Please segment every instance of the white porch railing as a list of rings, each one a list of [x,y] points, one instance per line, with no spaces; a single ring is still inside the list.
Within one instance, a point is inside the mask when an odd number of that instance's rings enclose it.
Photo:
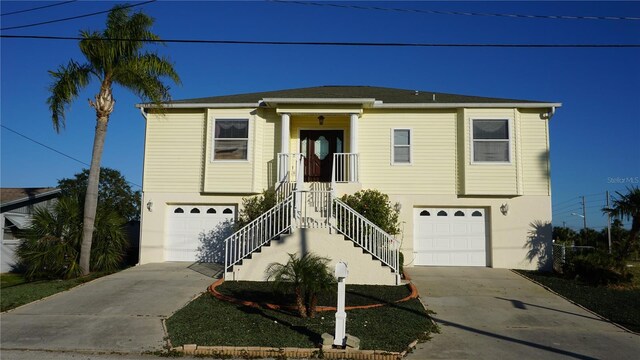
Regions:
[[[359,154],[355,153],[334,153],[332,175],[332,184],[339,183],[355,183],[359,182]]]
[[[278,153],[277,160],[277,170],[278,182],[282,183],[287,182],[296,182],[298,174],[300,170],[304,170],[304,161],[301,160],[305,157],[302,153]]]
[[[357,244],[380,261],[391,268],[396,274],[399,274],[399,267],[398,263],[399,259],[399,247],[397,241],[384,231],[360,214],[339,199],[334,199],[331,213],[333,224],[336,230]]]
[[[225,274],[230,268],[277,236],[291,229],[292,226],[294,195],[292,194],[283,201],[276,205],[253,221],[237,231],[225,240]]]

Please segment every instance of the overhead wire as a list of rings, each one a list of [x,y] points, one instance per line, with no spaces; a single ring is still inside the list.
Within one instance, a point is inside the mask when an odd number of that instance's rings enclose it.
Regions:
[[[25,135],[4,125],[0,124],[0,128],[1,127],[19,136],[39,145],[58,154],[68,158],[81,164],[88,166],[90,166],[90,164],[76,158],[60,151],[43,143]],[[130,181],[125,181],[128,183],[137,187],[142,188],[142,186],[138,184],[134,183]]]
[[[100,11],[86,14],[69,17],[41,22],[22,25],[0,28],[0,31],[12,30],[17,29],[32,27],[48,24],[62,22],[82,18],[93,16],[110,12],[111,9],[108,10]],[[150,0],[139,3],[122,6],[122,8],[131,8],[155,2],[156,0]]]
[[[57,6],[64,5],[70,3],[76,2],[78,0],[71,0],[69,1],[64,1],[56,3],[32,8],[4,13],[0,14],[0,16],[7,16],[12,15],[29,12]]]
[[[376,6],[372,6],[348,4],[340,4],[324,2],[298,1],[273,0],[268,1],[284,4],[289,4],[315,6],[324,7],[343,8],[361,10],[368,10],[381,11],[430,14],[441,15],[481,16],[486,17],[526,18],[527,19],[549,19],[572,20],[616,20],[635,21],[640,20],[640,17],[624,16],[591,16],[569,15],[542,15],[520,14],[496,13],[456,11],[434,10],[395,8],[391,8]]]
[[[166,39],[160,40],[148,39],[114,38],[95,38],[87,39],[75,36],[56,36],[34,35],[0,35],[0,38],[27,39],[54,40],[66,40],[111,41],[131,41],[148,42],[210,44],[262,45],[269,45],[290,46],[294,45],[319,46],[381,47],[466,47],[485,48],[489,47],[498,48],[640,48],[640,44],[511,44],[471,43],[409,43],[387,42],[383,43],[363,42],[321,42],[299,41],[260,41],[238,40],[219,40],[197,39]]]

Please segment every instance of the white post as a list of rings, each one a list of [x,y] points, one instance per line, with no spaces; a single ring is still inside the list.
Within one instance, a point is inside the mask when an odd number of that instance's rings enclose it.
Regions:
[[[346,344],[346,321],[347,315],[345,309],[345,279],[348,275],[348,268],[346,262],[338,262],[335,266],[335,275],[338,280],[338,293],[337,310],[335,316],[336,319],[335,324],[335,330],[334,345],[344,347]]]
[[[281,116],[281,152],[283,156],[280,166],[282,177],[279,181],[289,181],[289,178],[285,179],[284,176],[288,175],[291,168],[291,158],[289,154],[290,132],[290,115],[287,113],[282,113]]]
[[[358,124],[359,114],[350,114],[350,153],[354,154],[358,154],[358,132],[359,128]],[[357,166],[355,160],[354,162],[350,155],[348,159],[350,169],[349,170],[349,182],[356,182],[356,176]]]

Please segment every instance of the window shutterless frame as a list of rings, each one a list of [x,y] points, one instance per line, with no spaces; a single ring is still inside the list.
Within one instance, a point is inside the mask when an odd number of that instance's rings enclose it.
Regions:
[[[470,163],[476,165],[508,165],[512,164],[512,140],[514,135],[512,130],[513,128],[513,120],[509,118],[490,117],[492,118],[469,118],[469,134],[470,150]],[[507,160],[475,160],[476,156],[476,142],[485,143],[507,143]],[[474,124],[477,120],[478,122],[487,121],[492,121],[494,122],[501,121],[505,123],[507,128],[506,131],[506,138],[475,138],[474,129]]]
[[[391,165],[412,165],[413,157],[413,153],[412,148],[413,144],[412,137],[412,128],[391,128]],[[401,152],[406,152],[408,159],[405,161],[396,161],[396,155],[402,156]],[[405,139],[397,139],[402,141],[396,141],[396,134],[401,138],[403,133],[407,135]]]
[[[248,118],[213,118],[212,126],[211,161],[219,162],[249,162],[251,123]]]

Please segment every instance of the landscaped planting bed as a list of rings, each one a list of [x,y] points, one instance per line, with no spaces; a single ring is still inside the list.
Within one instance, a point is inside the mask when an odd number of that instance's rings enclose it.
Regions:
[[[530,278],[551,289],[561,295],[610,320],[636,332],[640,332],[640,267],[634,267],[629,270],[634,274],[634,282],[626,285],[600,286],[591,286],[574,279],[567,279],[553,273],[546,273],[530,271],[517,271],[525,276]]]
[[[205,293],[167,320],[167,327],[172,345],[196,344],[200,346],[250,346],[315,348],[321,343],[321,333],[334,333],[334,312],[319,312],[315,318],[304,319],[296,316],[294,311],[251,307],[223,301]],[[347,310],[347,333],[361,339],[361,349],[394,351],[401,352],[413,341],[419,338],[424,339],[435,328],[418,298],[399,303],[394,302],[408,295],[411,291],[406,287],[374,286],[347,286],[347,305],[363,305],[384,302],[386,306],[368,309]],[[217,288],[221,293],[238,298],[260,302],[289,303],[287,297],[272,293],[270,283],[228,282]],[[320,301],[321,305],[335,306],[335,294],[329,294]]]

